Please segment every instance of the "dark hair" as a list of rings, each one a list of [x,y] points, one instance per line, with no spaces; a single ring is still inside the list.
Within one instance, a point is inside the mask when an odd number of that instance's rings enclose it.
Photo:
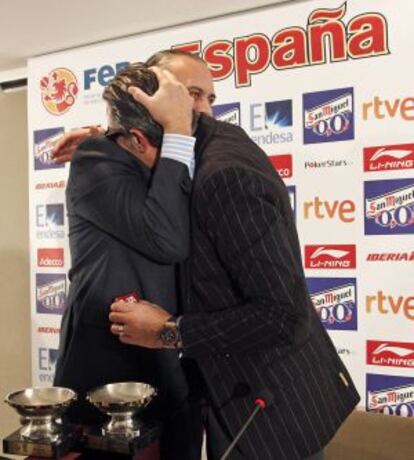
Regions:
[[[129,137],[131,128],[139,128],[153,147],[161,148],[163,129],[151,116],[146,108],[135,100],[128,92],[128,86],[135,86],[139,88],[149,95],[154,94],[158,88],[158,81],[156,75],[152,71],[148,69],[148,64],[138,62],[129,64],[118,72],[105,89],[103,93],[103,99],[107,102],[109,119],[109,133],[128,135]]]
[[[197,55],[177,49],[169,49],[165,50],[162,50],[154,54],[149,58],[147,59],[146,64],[149,67],[153,66],[162,67],[167,67],[171,60],[177,57],[187,57],[189,58],[207,65],[205,61]]]

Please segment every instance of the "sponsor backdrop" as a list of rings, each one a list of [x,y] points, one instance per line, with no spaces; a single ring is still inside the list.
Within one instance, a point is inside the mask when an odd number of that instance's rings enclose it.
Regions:
[[[398,8],[387,0],[317,0],[283,5],[96,45],[32,59],[29,64],[29,123],[30,201],[33,361],[33,379],[36,384],[51,383],[56,359],[61,315],[65,307],[70,262],[64,189],[70,165],[56,166],[50,162],[51,148],[62,133],[81,126],[106,123],[104,105],[101,99],[102,89],[127,62],[147,59],[155,50],[177,47],[199,54],[208,62],[215,80],[218,101],[214,111],[217,118],[243,127],[254,141],[263,148],[288,186],[300,235],[309,288],[316,310],[356,381],[365,409],[403,416],[414,416],[414,251],[414,95],[409,64],[414,43],[410,18],[414,16],[414,3],[409,0],[398,0]]]

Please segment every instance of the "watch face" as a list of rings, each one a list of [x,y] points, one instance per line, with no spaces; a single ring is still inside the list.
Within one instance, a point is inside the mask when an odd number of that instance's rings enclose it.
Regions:
[[[175,324],[171,325],[166,325],[161,332],[160,336],[162,341],[165,346],[170,347],[176,347],[178,344],[180,337],[178,330]]]

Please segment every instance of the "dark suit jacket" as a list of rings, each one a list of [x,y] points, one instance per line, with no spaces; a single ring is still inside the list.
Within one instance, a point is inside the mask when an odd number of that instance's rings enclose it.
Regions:
[[[191,256],[186,270],[187,282],[185,310],[180,325],[186,357],[195,358],[202,373],[215,409],[230,439],[234,437],[252,411],[255,397],[265,390],[271,391],[272,404],[258,415],[239,442],[239,448],[245,458],[261,460],[293,460],[305,458],[322,449],[360,399],[356,390],[328,335],[318,318],[307,291],[296,228],[286,187],[262,150],[251,141],[242,129],[202,116],[197,133],[197,152],[199,163],[193,187],[192,206],[192,241]]]
[[[135,291],[143,298],[163,306],[173,314],[176,310],[176,276],[174,264],[187,256],[189,249],[189,200],[191,185],[187,166],[169,159],[160,159],[154,172],[115,143],[112,139],[102,137],[91,139],[81,144],[73,159],[66,193],[69,224],[69,236],[72,264],[69,276],[71,283],[62,325],[59,357],[56,369],[55,384],[72,388],[82,396],[90,389],[108,383],[120,381],[145,381],[157,387],[163,396],[177,404],[186,397],[187,389],[176,351],[156,351],[123,344],[110,332],[109,307],[116,297]],[[74,422],[94,422],[97,413],[80,401],[68,412]]]

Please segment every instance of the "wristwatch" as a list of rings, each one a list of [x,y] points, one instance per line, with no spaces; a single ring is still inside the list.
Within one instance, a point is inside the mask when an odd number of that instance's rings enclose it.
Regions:
[[[181,335],[179,329],[179,321],[182,317],[171,316],[164,324],[160,332],[160,337],[163,347],[163,348],[167,348],[174,349],[182,348],[182,342]]]

